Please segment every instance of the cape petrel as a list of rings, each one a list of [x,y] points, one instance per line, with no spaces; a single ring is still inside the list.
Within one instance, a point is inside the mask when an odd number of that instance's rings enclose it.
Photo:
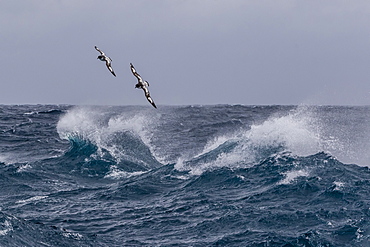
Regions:
[[[112,59],[106,55],[105,54],[104,52],[100,50],[96,45],[95,48],[98,52],[100,52],[101,55],[100,55],[96,58],[102,61],[105,61],[107,67],[110,72],[115,76],[116,76],[116,75],[111,66]]]
[[[151,103],[154,108],[157,108],[153,100],[150,95],[148,88],[149,87],[149,83],[148,82],[143,80],[141,76],[137,73],[131,62],[130,64],[131,70],[134,76],[137,78],[138,82],[135,86],[135,88],[142,89],[144,90],[145,96],[149,102],[150,103]]]

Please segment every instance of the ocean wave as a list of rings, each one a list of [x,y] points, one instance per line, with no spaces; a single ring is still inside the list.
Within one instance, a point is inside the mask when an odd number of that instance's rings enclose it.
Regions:
[[[222,167],[231,167],[235,168],[248,166],[257,164],[261,161],[273,155],[283,152],[290,152],[291,154],[304,157],[322,152],[325,152],[345,162],[351,160],[357,162],[362,157],[366,159],[367,154],[362,152],[361,143],[354,144],[353,139],[349,139],[347,132],[334,133],[331,126],[323,120],[316,107],[300,106],[285,113],[281,113],[273,115],[266,120],[242,129],[238,129],[233,132],[217,136],[209,140],[200,153],[192,157],[180,157],[176,163],[176,168],[180,170],[188,170],[193,174],[198,175],[207,170]],[[352,151],[347,147],[353,146]]]
[[[31,115],[46,114],[59,115],[63,113],[65,113],[65,111],[64,110],[56,109],[47,109],[49,110],[41,111],[32,111],[24,113],[24,115]]]
[[[151,147],[149,133],[145,130],[148,126],[148,119],[141,115],[128,116],[112,114],[90,108],[78,107],[70,110],[58,121],[57,128],[60,138],[67,140],[71,143],[71,148],[66,154],[84,155],[88,157],[87,161],[102,161],[109,162],[111,167],[110,174],[122,172],[134,172],[148,170],[161,166],[152,151]]]
[[[3,107],[4,111],[0,118],[4,131],[16,127],[14,132],[2,132],[0,163],[1,198],[0,225],[0,245],[9,246],[184,246],[220,246],[367,246],[370,238],[368,192],[370,188],[370,169],[356,164],[345,164],[349,161],[364,160],[368,157],[369,108],[328,107],[236,106],[221,105],[196,107],[167,106],[157,110],[147,107],[65,107],[65,113],[24,115],[25,112],[59,109],[58,106]]]
[[[94,242],[81,234],[62,228],[59,228],[55,226],[48,226],[42,223],[37,222],[33,222],[25,220],[9,215],[0,212],[0,237],[2,246],[90,246]]]
[[[292,112],[283,116],[275,116],[271,117],[260,124],[252,124],[250,128],[242,129],[230,134],[218,136],[207,143],[201,153],[193,158],[185,162],[181,158],[176,167],[179,170],[190,169],[192,173],[199,175],[205,170],[217,167],[233,167],[235,168],[257,164],[262,160],[267,158],[280,152],[290,152],[294,154],[303,156],[316,153],[322,151],[322,147],[320,137],[314,128],[310,125],[312,118],[306,116],[302,117],[300,112]]]

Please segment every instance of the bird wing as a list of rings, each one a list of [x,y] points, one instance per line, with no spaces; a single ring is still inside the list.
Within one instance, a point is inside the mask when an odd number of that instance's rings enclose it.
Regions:
[[[111,68],[111,63],[110,62],[106,60],[106,65],[109,71],[115,76],[116,76],[114,71],[113,70],[112,66]]]
[[[146,97],[150,97],[150,95],[149,91],[147,87],[143,86],[142,88],[144,92]]]
[[[157,108],[154,102],[150,96],[148,97],[147,98],[150,103],[151,103],[154,108]]]
[[[157,108],[153,100],[150,95],[148,88],[144,86],[144,87],[141,88],[145,91],[144,92],[146,97],[149,102],[150,103],[154,106],[153,107]]]
[[[96,45],[95,48],[98,52],[100,52],[101,55],[105,56],[104,52],[100,50]]]
[[[140,75],[136,72],[136,70],[132,64],[133,63],[130,63],[130,67],[133,74],[138,80],[141,85],[142,83],[142,79]]]

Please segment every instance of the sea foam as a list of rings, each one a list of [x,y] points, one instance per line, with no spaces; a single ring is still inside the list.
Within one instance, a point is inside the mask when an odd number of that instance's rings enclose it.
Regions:
[[[253,165],[260,162],[265,158],[280,152],[288,152],[293,155],[302,156],[307,156],[322,152],[342,156],[343,142],[339,136],[334,136],[328,130],[330,126],[326,126],[321,120],[314,110],[308,106],[300,106],[283,115],[273,115],[261,123],[252,125],[247,129],[238,130],[233,133],[216,137],[211,139],[200,153],[186,162],[183,157],[177,162],[176,167],[179,170],[190,170],[193,174],[198,175],[208,170],[220,167],[229,167],[234,168]],[[201,162],[197,162],[197,166],[192,166],[192,160],[196,159],[197,161],[202,157],[207,157]],[[227,148],[231,143],[236,144],[231,148]]]
[[[104,151],[106,151],[119,163],[124,160],[129,160],[130,162],[139,163],[147,167],[153,167],[151,160],[156,159],[151,140],[151,132],[147,130],[150,128],[152,123],[151,119],[140,113],[127,115],[123,112],[119,114],[113,114],[108,111],[104,111],[98,108],[86,107],[75,107],[69,110],[65,115],[61,117],[57,125],[57,130],[60,138],[67,140],[76,137],[88,141],[97,147],[96,159],[104,157]],[[142,159],[138,159],[140,151],[144,157]],[[118,172],[116,168],[110,172]]]

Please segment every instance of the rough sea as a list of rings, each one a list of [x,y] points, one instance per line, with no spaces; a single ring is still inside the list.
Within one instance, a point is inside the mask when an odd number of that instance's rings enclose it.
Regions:
[[[242,246],[328,246],[370,246],[370,107],[328,106],[255,106],[231,105],[197,106],[160,106],[157,110],[149,105],[136,106],[1,105],[0,113],[0,246]]]

